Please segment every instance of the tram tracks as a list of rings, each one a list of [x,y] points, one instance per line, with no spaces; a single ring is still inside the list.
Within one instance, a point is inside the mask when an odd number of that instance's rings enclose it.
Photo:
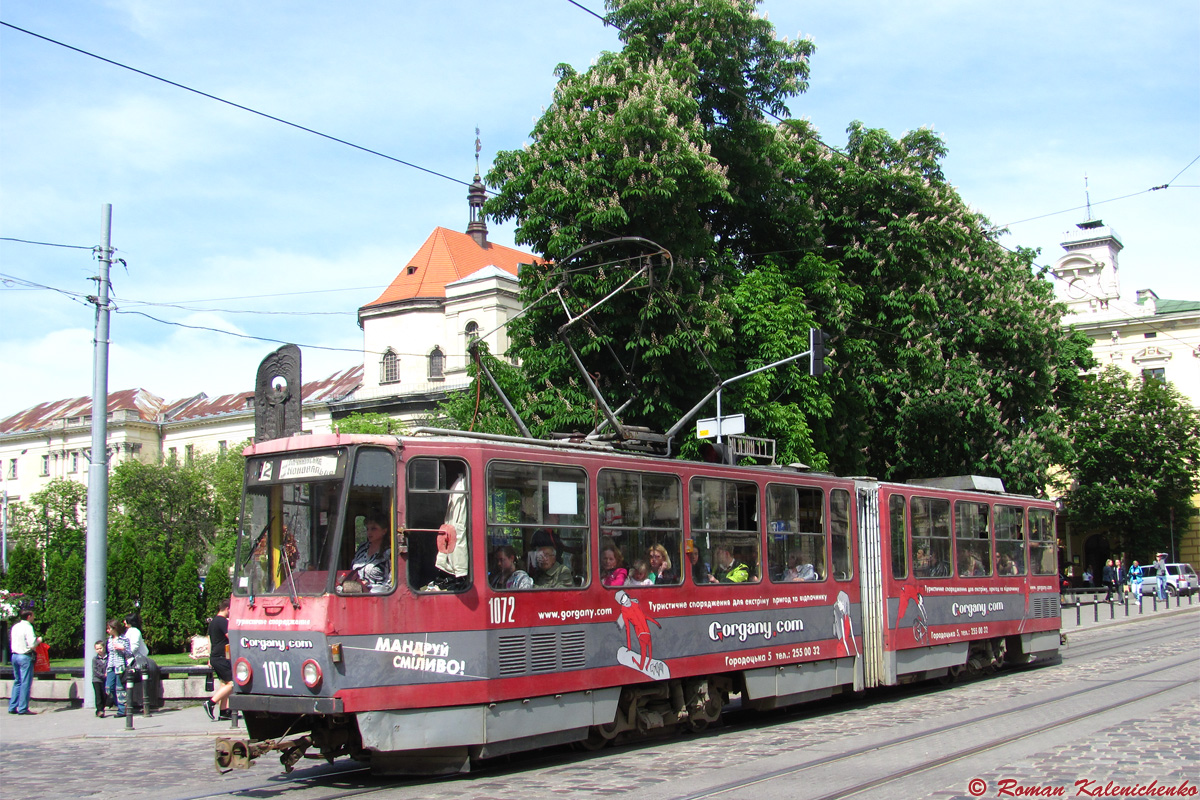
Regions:
[[[821,768],[867,756],[875,757],[891,748],[908,747],[922,739],[948,738],[955,734],[1001,718],[1034,711],[1097,692],[1109,692],[1115,686],[1155,676],[1194,662],[1194,658],[1189,655],[1172,659],[1163,665],[1119,678],[1105,681],[1071,692],[936,727],[926,731],[902,736],[764,773],[752,779],[730,782],[678,797],[674,800],[698,800],[730,794],[755,786],[786,778],[793,779]],[[1004,747],[1027,738],[1069,726],[1107,712],[1155,697],[1182,687],[1200,683],[1200,678],[1193,677],[1183,680],[1175,680],[1166,685],[1157,685],[1135,696],[1088,707],[1084,710],[967,747],[957,748],[936,757],[923,760],[908,767],[849,786],[841,786],[834,792],[810,798],[807,800],[831,800],[861,794],[952,763]]]
[[[279,776],[255,785],[179,798],[177,800],[208,800],[219,797],[265,797],[286,795],[299,800],[332,800],[339,797],[368,797],[386,792],[412,791],[465,780],[482,782],[520,780],[543,769],[583,764],[592,758],[617,758],[642,748],[662,745],[662,740],[637,743],[580,760],[579,755],[559,751],[482,764],[469,775],[400,781],[370,775],[366,766],[355,766],[333,773],[285,778]],[[805,774],[862,757],[875,758],[892,748],[906,747],[923,740],[969,738],[965,733],[976,726],[994,724],[1003,718],[1037,711],[1092,695],[1103,697],[1116,686],[1142,680],[1162,680],[1156,677],[1194,661],[1188,654],[1160,660],[1156,665],[1124,674],[1119,678],[1098,681],[1076,690],[1053,695],[914,733],[910,731],[865,746],[826,756],[811,758],[804,762],[757,775],[754,779],[725,783],[682,796],[680,800],[739,795],[738,791],[781,779],[805,779]],[[1198,681],[1195,677],[1165,685],[1158,684],[1134,697],[1125,696],[1117,701],[1088,706],[1085,710],[966,747],[956,748],[889,774],[878,776],[815,799],[824,800],[861,793],[1041,734],[1134,702],[1138,702]],[[736,734],[741,725],[704,733],[701,738]]]

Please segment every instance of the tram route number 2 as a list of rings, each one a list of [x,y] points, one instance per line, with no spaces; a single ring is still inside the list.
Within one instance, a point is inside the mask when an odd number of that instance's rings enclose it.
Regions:
[[[489,599],[490,624],[499,624],[512,623],[516,620],[514,618],[515,606],[515,597],[509,596],[501,596]]]
[[[271,661],[264,662],[264,674],[267,687],[271,689],[292,689],[290,669],[290,664],[285,662]]]

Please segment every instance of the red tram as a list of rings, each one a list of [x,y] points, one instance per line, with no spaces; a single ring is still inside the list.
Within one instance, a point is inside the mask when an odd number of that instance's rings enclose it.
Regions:
[[[241,767],[275,749],[288,770],[303,756],[363,758],[380,772],[445,772],[466,769],[472,760],[571,741],[599,747],[623,733],[672,726],[700,729],[716,721],[731,695],[740,694],[743,706],[764,709],[880,686],[1055,657],[1060,643],[1053,504],[1004,492],[999,480],[974,478],[901,485],[783,468],[690,462],[622,453],[601,445],[422,430],[411,437],[317,435],[267,441],[248,447],[244,511],[229,629],[236,687],[230,705],[244,714],[249,740],[218,739],[217,768]],[[382,516],[385,535],[369,539],[367,529]]]

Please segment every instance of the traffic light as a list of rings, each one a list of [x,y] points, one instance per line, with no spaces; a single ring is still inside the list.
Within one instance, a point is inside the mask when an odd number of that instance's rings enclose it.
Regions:
[[[829,354],[827,343],[829,335],[816,328],[810,328],[810,375],[815,377],[823,374],[825,370],[824,358]]]

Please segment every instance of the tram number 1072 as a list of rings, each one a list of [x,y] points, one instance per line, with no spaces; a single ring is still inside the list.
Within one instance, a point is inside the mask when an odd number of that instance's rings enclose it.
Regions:
[[[290,670],[290,664],[285,662],[267,661],[264,665],[264,676],[268,688],[273,689],[292,689]]]
[[[499,624],[512,623],[516,620],[514,618],[515,606],[515,597],[511,596],[503,596],[490,599],[489,604],[490,624]]]

